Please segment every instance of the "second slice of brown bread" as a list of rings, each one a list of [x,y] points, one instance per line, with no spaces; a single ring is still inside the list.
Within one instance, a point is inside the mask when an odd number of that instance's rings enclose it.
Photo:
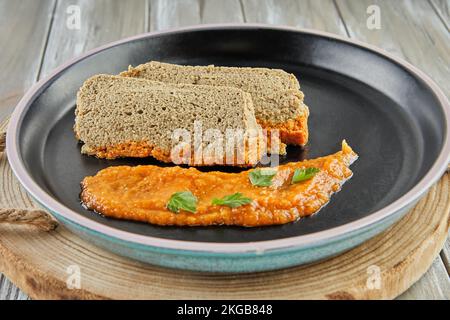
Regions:
[[[128,71],[122,72],[121,76],[141,78],[175,84],[180,83],[200,85],[228,86],[238,88],[251,94],[255,110],[256,118],[263,128],[270,130],[277,129],[281,136],[282,141],[288,144],[299,145],[305,145],[308,140],[308,130],[307,121],[309,114],[309,109],[304,103],[304,97],[298,81],[294,75],[278,69],[239,67],[195,66],[186,66],[152,61],[135,67],[130,67]]]
[[[161,161],[172,162],[171,153],[174,147],[173,134],[175,129],[190,135],[191,154],[186,156],[184,163],[191,165],[206,165],[221,164],[247,166],[256,164],[265,150],[261,147],[249,149],[249,146],[262,146],[264,142],[260,128],[255,119],[251,95],[239,89],[227,87],[180,85],[172,85],[148,80],[107,75],[96,75],[85,81],[77,95],[77,104],[74,130],[77,138],[83,142],[82,152],[102,158],[133,157],[144,157],[151,156]],[[243,133],[240,142],[246,145],[244,155],[237,147],[231,151],[236,154],[231,163],[229,158],[211,158],[205,152],[203,157],[194,159],[194,149],[200,146],[194,144],[194,125],[200,122],[202,133],[210,129],[225,137],[228,129],[234,129]],[[204,148],[209,142],[199,144]],[[225,147],[221,150],[229,151]]]

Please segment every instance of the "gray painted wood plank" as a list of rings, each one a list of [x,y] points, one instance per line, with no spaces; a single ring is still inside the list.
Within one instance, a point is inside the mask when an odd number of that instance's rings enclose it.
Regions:
[[[54,0],[44,0],[40,1],[30,0],[18,1],[0,0],[0,41],[3,45],[0,57],[0,81],[2,84],[0,87],[0,120],[3,120],[11,112],[26,90],[35,82],[38,75],[47,38],[48,33],[51,23],[51,19],[54,8]],[[4,300],[8,299],[19,300],[27,299],[27,297],[4,276],[0,274],[0,300]]]
[[[155,0],[150,0],[149,4],[150,14],[150,31],[162,30],[192,25],[201,23],[201,12],[199,0],[181,0],[177,1]]]
[[[242,0],[243,5],[247,22],[262,23],[293,26],[303,28],[312,28],[337,34],[346,35],[345,28],[333,1],[329,0]]]
[[[41,75],[46,75],[52,70],[69,59],[101,45],[146,31],[146,0],[133,0],[129,1],[115,0],[60,0],[55,11],[55,16],[52,29],[50,33],[48,44],[44,59]],[[78,6],[80,14],[80,20],[79,29],[68,27],[68,19],[71,19],[72,11],[70,6]]]
[[[24,93],[35,81],[39,71],[42,55],[44,49],[54,7],[54,0],[44,0],[40,1],[30,0],[18,1],[0,0],[0,42],[2,46],[0,57],[0,81],[2,85],[0,87],[0,119],[2,119],[11,112]]]
[[[448,96],[450,92],[450,88],[448,79],[450,60],[450,37],[444,25],[428,1],[414,1],[410,0],[400,1],[387,1],[365,0],[358,1],[344,0],[335,0],[351,37],[373,44],[409,61],[430,75],[443,89]],[[449,298],[449,290],[450,282],[443,261],[438,257],[429,270],[416,284],[400,297],[406,299],[440,299]],[[366,11],[369,5],[377,5],[380,9],[381,29],[369,30],[366,23],[368,15]]]
[[[201,23],[240,23],[244,22],[244,18],[242,9],[241,4],[239,0],[207,0],[201,2]]]
[[[3,275],[0,274],[0,300],[27,300],[29,299],[26,294],[25,294],[13,284]]]
[[[447,240],[441,253],[441,257],[446,268],[448,274],[450,277],[450,231]]]
[[[69,59],[97,46],[125,37],[144,32],[146,31],[146,0],[140,0],[125,1],[119,0],[99,0],[95,1],[85,0],[60,0],[57,5],[42,64],[41,77],[46,75],[52,70]],[[26,295],[9,282],[5,276],[0,277],[0,299],[27,299]],[[75,5],[79,7],[81,20],[80,29],[71,29],[66,26],[69,15],[67,11],[70,5]],[[39,63],[35,62],[36,70],[30,78],[25,78],[30,86],[36,79],[42,54],[39,57]],[[25,41],[31,37],[35,37],[38,30],[29,30],[30,36],[19,35]],[[16,49],[36,55],[31,48],[27,50],[23,46]],[[30,15],[35,14],[33,5],[29,8],[20,8],[25,11],[32,10]],[[38,1],[32,0],[32,4],[38,4]],[[51,9],[44,17],[52,13]],[[33,69],[30,64],[28,72]],[[33,29],[34,22],[29,27]],[[23,95],[23,89],[18,95]],[[1,32],[0,37],[6,36]],[[19,78],[16,83],[20,85]],[[5,11],[0,10],[0,15]],[[26,15],[24,20],[29,19]]]
[[[448,78],[450,71],[450,34],[441,21],[428,1],[416,0],[393,1],[379,0],[362,0],[358,1],[346,0],[335,0],[343,17],[351,37],[370,43],[382,48],[391,53],[405,59],[421,69],[437,82],[447,95],[450,95],[450,82]],[[380,8],[381,18],[381,29],[368,30],[366,23],[368,15],[366,12],[368,5],[376,4]]]
[[[431,3],[435,10],[436,10],[442,21],[446,26],[447,29],[450,30],[450,0],[430,0]]]
[[[448,275],[443,265],[442,261],[438,256],[435,260],[430,268],[423,277],[404,293],[397,298],[400,300],[413,300],[417,299],[436,300],[450,300],[450,282],[448,279]],[[439,283],[439,286],[434,284]]]

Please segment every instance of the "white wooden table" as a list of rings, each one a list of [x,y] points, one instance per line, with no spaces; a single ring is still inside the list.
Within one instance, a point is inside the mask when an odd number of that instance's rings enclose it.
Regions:
[[[67,60],[97,46],[129,36],[145,32],[204,23],[249,22],[285,25],[322,30],[371,43],[407,60],[427,73],[439,84],[446,94],[450,97],[450,0],[213,0],[0,0],[0,43],[2,47],[0,57],[0,120],[4,119],[12,110],[23,94],[31,85]],[[429,270],[419,281],[399,298],[404,299],[450,299],[450,240],[446,245]],[[27,299],[26,295],[7,280],[4,276],[0,275],[0,299]],[[372,28],[377,21],[376,16],[378,9],[380,14],[380,28]],[[80,21],[76,21],[79,12]]]

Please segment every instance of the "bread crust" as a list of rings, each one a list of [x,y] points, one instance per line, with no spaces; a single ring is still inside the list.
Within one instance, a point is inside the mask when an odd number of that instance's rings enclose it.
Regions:
[[[167,163],[174,163],[170,153],[170,152],[161,149],[145,141],[135,142],[137,141],[131,141],[113,145],[100,147],[88,147],[87,145],[83,145],[81,149],[82,153],[110,160],[125,157],[132,157],[139,158],[152,157],[160,161]],[[263,150],[262,148],[257,148],[257,155],[251,154],[249,152],[245,152],[243,163],[239,163],[229,164],[238,167],[251,167],[256,165],[261,157]],[[182,164],[200,166],[211,166],[221,164],[215,159],[206,157],[202,157],[202,161],[198,162],[193,156],[190,157],[180,158],[181,162],[177,164]],[[226,164],[227,159],[224,157],[221,163]],[[247,145],[245,150],[249,150]],[[281,151],[285,150],[282,146]],[[256,143],[262,143],[261,140]]]

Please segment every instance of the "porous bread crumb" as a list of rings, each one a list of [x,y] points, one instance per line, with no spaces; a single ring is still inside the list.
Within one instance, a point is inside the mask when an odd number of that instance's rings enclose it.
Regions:
[[[170,161],[170,152],[173,146],[172,132],[177,128],[190,133],[193,140],[194,121],[201,121],[203,133],[209,129],[217,129],[223,134],[229,129],[241,129],[244,133],[258,132],[257,141],[250,140],[249,135],[243,135],[247,146],[255,143],[259,145],[263,143],[260,126],[256,122],[251,96],[238,88],[214,86],[194,86],[186,84],[175,85],[141,79],[107,75],[96,75],[85,81],[77,95],[77,104],[74,130],[77,138],[83,142],[82,152],[110,159],[122,156],[144,157],[151,156],[163,161]],[[256,148],[256,154],[244,154],[245,161],[242,165],[253,165],[261,158],[263,148]],[[208,159],[213,162],[208,164],[221,164]],[[194,163],[190,161],[190,165],[206,163]]]
[[[306,128],[300,126],[309,115],[308,107],[304,103],[304,95],[300,89],[299,83],[295,76],[279,69],[238,67],[196,66],[184,66],[152,61],[135,67],[129,67],[128,71],[120,73],[121,76],[141,78],[175,84],[183,83],[187,84],[200,85],[228,86],[238,88],[251,94],[257,121],[265,128],[269,129],[274,128],[293,127],[286,122],[297,122],[296,127],[285,131],[282,137],[283,142],[291,144],[302,145],[306,144],[308,135]]]

